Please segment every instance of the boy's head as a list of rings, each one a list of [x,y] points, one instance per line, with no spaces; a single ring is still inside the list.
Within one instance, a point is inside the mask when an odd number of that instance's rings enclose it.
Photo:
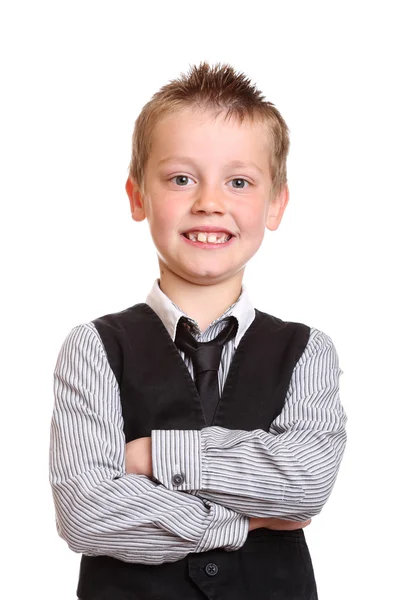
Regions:
[[[209,66],[206,62],[192,68],[190,72],[162,87],[144,107],[135,123],[129,176],[126,187],[130,200],[132,215],[135,220],[148,219],[153,240],[158,251],[161,273],[179,277],[196,284],[207,285],[235,278],[241,281],[245,265],[258,249],[267,227],[272,230],[278,227],[288,200],[286,162],[289,146],[288,128],[279,112],[243,74],[238,74],[228,65]]]

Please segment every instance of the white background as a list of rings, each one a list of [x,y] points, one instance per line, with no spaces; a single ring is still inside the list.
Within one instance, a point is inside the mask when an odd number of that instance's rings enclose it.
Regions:
[[[1,435],[2,452],[1,541],[8,562],[2,576],[2,597],[9,599],[74,600],[80,558],[57,536],[47,466],[54,366],[62,341],[73,326],[142,301],[159,272],[146,223],[133,223],[124,190],[134,121],[144,104],[159,87],[201,60],[228,62],[248,75],[281,111],[292,132],[288,170],[291,198],[279,230],[267,233],[262,247],[247,269],[245,281],[256,307],[286,320],[301,321],[331,335],[341,360],[341,398],[348,416],[348,444],[336,485],[321,515],[306,530],[321,600],[395,598],[398,591],[398,496],[395,491],[399,470],[398,314],[399,244],[399,164],[398,23],[395,17],[396,2],[317,1],[243,2],[82,1],[78,2],[11,2],[0,11],[1,77],[1,246],[3,291],[1,295],[2,406]]]

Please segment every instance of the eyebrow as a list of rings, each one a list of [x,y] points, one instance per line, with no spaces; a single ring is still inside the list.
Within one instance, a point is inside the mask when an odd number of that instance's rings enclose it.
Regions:
[[[264,173],[262,169],[254,162],[248,162],[248,163],[238,160],[232,160],[225,166],[230,167],[237,167],[241,168],[252,167],[256,169],[260,174]],[[175,161],[188,163],[195,164],[195,162],[192,158],[184,156],[170,156],[172,157],[167,157],[159,161],[158,165],[171,161],[175,160]]]

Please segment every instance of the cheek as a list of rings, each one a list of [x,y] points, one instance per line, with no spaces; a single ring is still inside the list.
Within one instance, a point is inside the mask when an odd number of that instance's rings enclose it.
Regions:
[[[241,222],[243,226],[250,232],[254,234],[263,234],[265,229],[266,221],[266,217],[267,213],[264,206],[256,206],[252,206],[246,207],[246,209],[242,211],[241,218]]]
[[[163,197],[152,202],[152,213],[150,219],[152,231],[159,237],[164,237],[169,234],[170,234],[179,229],[180,222],[182,218],[182,209],[178,202],[168,202],[167,198]]]
[[[179,215],[170,206],[164,204],[157,212],[153,221],[157,223],[157,226],[162,233],[166,232],[174,228],[176,228],[179,221]]]

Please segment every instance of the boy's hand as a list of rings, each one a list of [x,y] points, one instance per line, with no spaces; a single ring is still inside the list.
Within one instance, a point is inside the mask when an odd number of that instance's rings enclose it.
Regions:
[[[145,475],[150,478],[153,476],[152,463],[151,437],[143,437],[134,440],[126,444],[125,453],[125,467],[126,473],[131,474]]]
[[[255,518],[251,517],[249,525],[249,531],[260,528],[267,528],[275,530],[293,530],[303,528],[311,523],[311,519],[302,522],[285,520],[277,518]]]

